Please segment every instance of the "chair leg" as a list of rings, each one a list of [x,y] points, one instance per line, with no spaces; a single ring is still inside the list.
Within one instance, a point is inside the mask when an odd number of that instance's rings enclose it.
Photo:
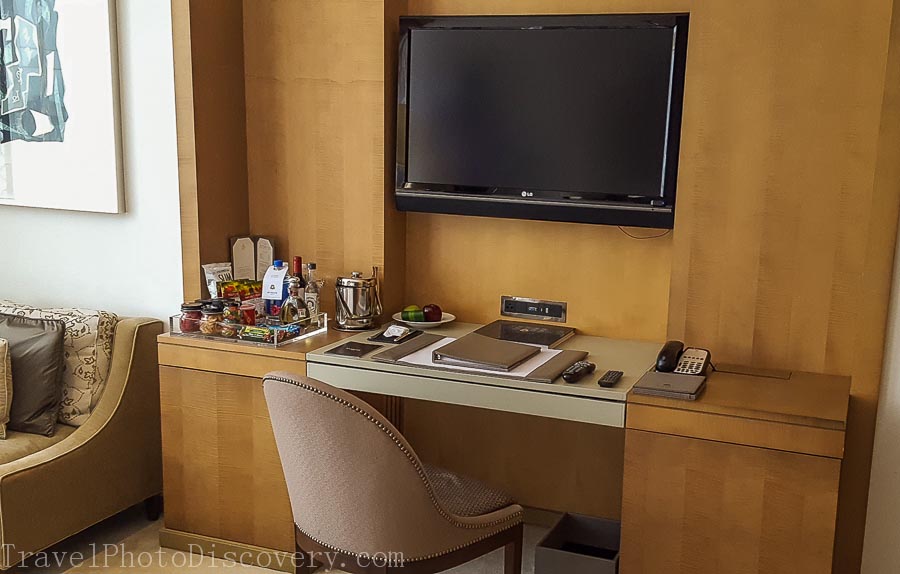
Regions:
[[[313,574],[319,567],[312,558],[312,554],[306,552],[298,545],[296,548],[295,562],[296,566],[296,574]]]
[[[522,566],[523,538],[523,532],[521,524],[513,541],[507,544],[504,551],[504,574],[521,574]]]

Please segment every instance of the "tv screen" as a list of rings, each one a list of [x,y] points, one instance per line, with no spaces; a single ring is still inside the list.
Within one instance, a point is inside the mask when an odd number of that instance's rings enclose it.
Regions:
[[[674,208],[674,178],[677,160],[685,37],[678,35],[679,16],[641,17],[625,16],[469,18],[404,21],[401,62],[398,150],[398,203],[403,209],[403,192],[437,194],[439,198],[531,202],[536,206],[551,201],[573,209],[590,209],[583,206]],[[499,205],[490,215],[508,215]],[[534,212],[529,218],[553,218]]]

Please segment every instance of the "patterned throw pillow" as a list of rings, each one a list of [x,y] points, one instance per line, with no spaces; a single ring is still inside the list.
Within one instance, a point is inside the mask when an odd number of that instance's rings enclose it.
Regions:
[[[114,332],[119,319],[116,315],[108,312],[77,309],[40,309],[0,300],[0,312],[33,318],[62,320],[66,324],[64,344],[66,370],[64,374],[64,385],[62,403],[58,420],[62,423],[78,427],[85,422],[98,402],[108,376],[111,360]]]
[[[0,439],[6,439],[6,426],[10,419],[10,410],[12,402],[12,371],[8,340],[4,339],[0,339]]]

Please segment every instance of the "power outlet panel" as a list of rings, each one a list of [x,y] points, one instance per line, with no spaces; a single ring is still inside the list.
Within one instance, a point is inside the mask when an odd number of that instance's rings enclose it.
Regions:
[[[567,303],[563,302],[508,296],[501,296],[501,315],[504,316],[558,322],[566,322],[567,312]]]

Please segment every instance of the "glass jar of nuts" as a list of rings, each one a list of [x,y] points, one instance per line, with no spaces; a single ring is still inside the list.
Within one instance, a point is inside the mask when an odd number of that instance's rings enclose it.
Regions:
[[[211,335],[215,335],[219,333],[220,325],[224,319],[223,311],[219,306],[207,305],[202,308],[202,318],[200,322],[200,331],[204,334]]]

